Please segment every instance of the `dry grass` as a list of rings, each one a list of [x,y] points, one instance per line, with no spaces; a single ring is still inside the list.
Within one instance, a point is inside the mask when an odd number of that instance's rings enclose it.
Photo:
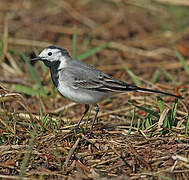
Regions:
[[[189,125],[188,110],[189,106],[188,99],[188,60],[189,56],[188,49],[189,30],[187,21],[189,16],[187,2],[175,0],[173,5],[171,1],[166,1],[162,5],[160,0],[152,1],[145,0],[137,1],[103,1],[99,0],[93,1],[78,0],[62,1],[58,0],[26,1],[21,0],[13,1],[0,1],[0,32],[1,36],[0,57],[0,175],[2,179],[126,179],[189,179],[189,144],[188,129]],[[82,123],[80,131],[76,133],[71,132],[83,112],[84,107],[71,102],[63,97],[53,88],[48,70],[40,63],[31,66],[26,63],[29,58],[33,57],[43,48],[51,44],[57,44],[67,49],[71,52],[74,46],[77,50],[76,55],[78,56],[85,52],[90,52],[91,48],[104,46],[109,41],[107,48],[103,49],[83,60],[87,63],[92,64],[115,77],[129,82],[141,83],[143,87],[147,87],[182,95],[185,99],[177,101],[170,97],[156,98],[152,95],[132,93],[111,97],[100,103],[100,112],[92,136],[87,133],[91,123],[86,126],[86,121]],[[73,35],[77,31],[75,38],[77,44],[73,43]],[[44,87],[44,91],[38,91],[39,87]],[[91,111],[90,119],[95,113]],[[37,77],[33,71],[37,70]]]

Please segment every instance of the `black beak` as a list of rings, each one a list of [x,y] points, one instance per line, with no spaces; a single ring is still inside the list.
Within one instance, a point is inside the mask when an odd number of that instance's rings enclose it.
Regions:
[[[43,60],[42,59],[42,58],[38,56],[38,57],[31,59],[31,61]]]

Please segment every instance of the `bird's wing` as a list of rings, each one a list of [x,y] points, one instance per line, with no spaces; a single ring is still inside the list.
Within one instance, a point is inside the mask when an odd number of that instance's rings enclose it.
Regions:
[[[66,84],[66,85],[75,89],[79,88],[86,89],[97,89],[102,87],[102,84],[98,83],[97,84],[97,80],[95,76],[86,70],[81,68],[75,67],[70,67],[68,68],[64,68],[60,71],[59,80]]]
[[[87,65],[81,62],[75,61],[73,59],[71,66],[64,68],[60,71],[59,78],[60,81],[70,87],[75,89],[79,89],[78,88],[104,92],[112,94],[112,93],[116,93],[128,91],[134,91],[143,92],[154,93],[158,94],[165,95],[173,96],[177,98],[182,98],[181,96],[177,96],[173,94],[168,93],[155,90],[147,89],[138,87],[134,85],[130,84],[127,83],[114,78],[98,70],[94,67],[89,65]]]
[[[118,92],[134,90],[135,89],[131,89],[131,87],[137,87],[128,84],[122,81],[115,79],[112,77],[102,72],[95,69],[88,68],[74,67],[67,67],[65,68],[64,68],[60,71],[59,80],[62,81],[68,85],[66,86],[69,86],[76,89],[78,88],[87,89],[98,91],[111,92]]]

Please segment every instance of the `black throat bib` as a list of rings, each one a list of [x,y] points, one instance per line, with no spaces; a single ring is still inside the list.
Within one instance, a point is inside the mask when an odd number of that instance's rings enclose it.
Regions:
[[[58,87],[58,77],[59,79],[58,75],[58,71],[61,71],[57,68],[59,68],[60,62],[61,61],[54,61],[52,62],[45,60],[43,61],[46,66],[50,68],[51,76],[53,83],[55,86],[56,87]]]

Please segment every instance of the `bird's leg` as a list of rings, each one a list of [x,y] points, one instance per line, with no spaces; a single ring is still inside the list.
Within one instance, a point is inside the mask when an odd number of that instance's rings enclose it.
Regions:
[[[95,104],[94,107],[95,112],[95,116],[94,117],[91,125],[90,132],[91,133],[96,119],[99,111],[99,108],[97,104]]]
[[[84,113],[83,113],[81,118],[75,128],[75,130],[77,130],[81,122],[88,111],[89,109],[89,104],[85,104],[85,109]]]

